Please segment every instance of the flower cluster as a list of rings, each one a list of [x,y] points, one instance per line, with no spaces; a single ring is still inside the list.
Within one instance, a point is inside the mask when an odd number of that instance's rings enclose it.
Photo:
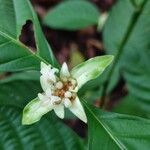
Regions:
[[[53,69],[51,65],[46,65],[46,64],[42,62],[41,65],[41,74],[42,74],[40,78],[41,85],[44,92],[38,94],[38,97],[41,101],[41,106],[44,107],[49,106],[49,109],[53,109],[58,117],[63,118],[64,118],[64,106],[70,110],[73,113],[80,119],[85,122],[87,122],[87,119],[83,108],[81,104],[77,95],[78,87],[78,85],[76,79],[72,78],[70,73],[69,73],[67,64],[65,63],[64,62],[60,71],[60,73],[58,69],[54,68]]]
[[[42,62],[41,63],[41,71],[40,81],[43,91],[42,93],[38,93],[38,97],[29,102],[25,107],[23,111],[22,124],[31,124],[36,122],[40,120],[42,116],[52,110],[54,110],[54,111],[59,118],[64,118],[64,109],[67,108],[75,115],[81,120],[86,123],[87,122],[87,118],[83,107],[78,97],[77,93],[80,88],[89,81],[98,77],[104,70],[112,61],[114,56],[108,55],[104,56],[100,56],[93,58],[90,59],[76,66],[69,72],[68,67],[66,63],[63,63],[63,64],[60,70],[57,69],[51,66],[50,64],[48,65]]]

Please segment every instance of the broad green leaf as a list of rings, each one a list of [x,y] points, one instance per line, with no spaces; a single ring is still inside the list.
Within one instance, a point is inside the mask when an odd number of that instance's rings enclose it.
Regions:
[[[75,30],[87,27],[93,25],[98,24],[98,19],[100,14],[98,10],[95,5],[87,1],[81,0],[76,0],[74,1],[66,1],[59,4],[47,13],[47,14],[44,19],[44,23],[49,26],[53,28],[61,29],[74,30]]]
[[[114,112],[126,114],[139,116],[145,118],[150,118],[150,102],[146,101],[136,98],[131,95],[127,95],[127,96],[121,99],[120,101],[113,109]]]
[[[130,1],[134,4],[133,5],[141,7],[139,6],[146,0],[132,0]]]
[[[88,149],[91,150],[91,149],[96,150],[109,150],[107,149],[116,150],[140,149],[145,150],[149,149],[150,145],[150,120],[148,120],[138,117],[127,115],[125,115],[114,113],[105,112],[88,104],[85,101],[84,103],[88,120],[89,144]]]
[[[78,65],[72,69],[71,73],[74,78],[78,81],[78,84],[79,88],[84,84],[90,80],[97,78],[105,69],[112,61],[113,60],[113,56],[111,55],[107,55],[105,56],[98,56],[94,58],[92,58]]]
[[[1,0],[0,3],[0,16],[1,20],[0,27],[0,71],[15,71],[26,70],[39,69],[39,65],[41,61],[48,62],[56,66],[56,64],[50,48],[42,32],[36,15],[29,1],[23,0],[8,0],[10,1]],[[25,24],[27,20],[32,20],[34,28],[35,33],[35,37],[37,49],[37,54],[35,53],[19,41],[19,37],[21,32],[22,26]]]
[[[52,118],[52,114],[49,114],[38,123],[31,126],[25,126],[21,125],[21,110],[13,107],[0,107],[0,144],[0,149],[11,150],[16,150],[16,149],[20,150],[27,149],[32,150],[36,149],[41,150],[48,150],[52,149],[59,150],[82,150],[84,149],[80,138],[75,134],[65,125],[53,117]]]
[[[10,76],[7,76],[9,77],[2,79],[4,80],[0,80],[0,84],[3,83],[7,83],[13,81],[23,80],[32,81],[36,81],[41,82],[39,81],[40,77],[40,72],[38,71],[27,71],[25,72],[15,73]]]
[[[111,53],[116,54],[122,43],[124,37],[128,31],[129,26],[130,28],[130,24],[132,21],[135,22],[132,19],[132,15],[133,15],[135,11],[135,7],[133,5],[130,0],[126,0],[126,1],[119,0],[114,6],[111,11],[110,10],[109,16],[106,22],[103,33],[104,39],[104,45],[107,50],[108,53]],[[125,9],[122,9],[123,8]]]
[[[149,68],[150,61],[149,56],[150,58],[150,51],[149,53],[150,45],[150,27],[149,29],[150,23],[150,8],[150,1],[147,0],[135,1],[126,0],[126,1],[119,0],[118,2],[113,8],[106,23],[104,30],[104,43],[108,54],[112,54],[116,55],[116,59],[114,62],[115,67],[113,68],[119,68],[118,73],[120,72],[124,78],[127,83],[127,87],[128,87],[130,93],[135,97],[149,101],[150,95],[150,82],[149,78],[150,74],[150,66]],[[112,74],[113,76],[113,71]]]
[[[47,41],[41,29],[40,24],[38,20],[37,16],[34,11],[29,1],[27,2],[28,4],[29,9],[28,7],[29,10],[30,8],[33,23],[34,27],[35,35],[36,44],[37,48],[37,54],[40,56],[52,65],[56,67],[58,67],[59,66],[57,60],[55,58],[55,56],[54,56],[50,46]],[[20,5],[17,6],[20,8]]]

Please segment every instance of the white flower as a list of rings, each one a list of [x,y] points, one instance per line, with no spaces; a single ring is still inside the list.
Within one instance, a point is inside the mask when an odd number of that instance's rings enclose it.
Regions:
[[[45,107],[45,105],[48,106],[54,110],[57,116],[63,119],[64,117],[64,106],[70,110],[73,113],[80,119],[85,122],[87,122],[87,120],[82,104],[81,104],[77,95],[77,90],[74,92],[73,90],[77,89],[77,82],[76,80],[72,78],[70,73],[69,72],[68,67],[66,63],[63,63],[62,68],[61,68],[59,77],[55,74],[58,73],[58,70],[47,65],[42,62],[41,65],[41,74],[42,74],[40,78],[41,85],[43,89],[44,93],[40,94],[38,94],[38,96],[41,101],[41,106]]]
[[[41,71],[40,81],[43,92],[38,94],[38,97],[33,100],[27,104],[28,105],[24,108],[23,113],[22,124],[31,124],[36,122],[40,120],[43,115],[52,110],[54,110],[54,111],[59,118],[64,118],[64,108],[67,108],[80,119],[86,123],[87,122],[87,118],[85,112],[77,94],[78,90],[79,89],[87,82],[99,76],[104,70],[111,62],[113,60],[113,56],[103,56],[97,57],[87,60],[88,61],[82,63],[75,67],[69,72],[68,67],[66,63],[63,63],[62,67],[61,67],[60,71],[50,65],[46,65],[45,63],[41,62]]]
[[[83,107],[77,95],[77,90],[78,88],[76,79],[72,78],[70,73],[69,72],[68,67],[66,63],[63,63],[60,72],[56,68],[52,68],[52,66],[50,65],[46,65],[45,63],[41,62],[41,75],[40,80],[41,86],[43,90],[43,93],[39,93],[38,96],[40,103],[38,108],[39,110],[39,112],[42,107],[46,107],[48,111],[53,110],[59,118],[63,119],[64,117],[64,107],[68,108],[68,109],[80,119],[84,122],[86,123],[87,121],[86,115],[84,111]],[[56,73],[58,74],[59,72],[59,75],[56,75]]]

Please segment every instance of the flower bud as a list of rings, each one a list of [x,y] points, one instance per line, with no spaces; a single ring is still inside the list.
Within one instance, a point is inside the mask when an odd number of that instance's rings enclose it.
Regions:
[[[67,98],[71,98],[72,97],[72,93],[68,91],[66,91],[64,96]]]
[[[63,87],[63,83],[60,81],[56,83],[56,88],[58,89],[62,89]]]

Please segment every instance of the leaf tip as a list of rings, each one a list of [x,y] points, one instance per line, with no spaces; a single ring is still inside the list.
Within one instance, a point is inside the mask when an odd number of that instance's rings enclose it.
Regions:
[[[108,61],[111,63],[114,59],[114,56],[112,55],[105,55],[108,57]]]
[[[28,125],[32,124],[31,120],[28,114],[28,109],[25,107],[23,111],[22,121],[22,125]]]

